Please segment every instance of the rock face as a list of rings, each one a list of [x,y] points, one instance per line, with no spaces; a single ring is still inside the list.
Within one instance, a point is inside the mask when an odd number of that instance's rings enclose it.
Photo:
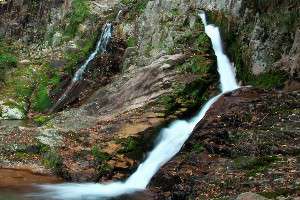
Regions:
[[[246,193],[244,193],[238,196],[239,197],[235,200],[268,200],[268,199],[260,195],[254,193],[248,192]]]
[[[223,28],[228,51],[236,65],[239,74],[239,68],[249,68],[249,72],[255,75],[258,75],[266,72],[280,70],[285,71],[292,79],[299,79],[299,64],[295,64],[299,61],[299,56],[294,47],[298,40],[299,16],[299,1],[283,1],[279,3],[240,1],[231,1],[228,7],[224,6],[220,8],[214,6],[203,4],[205,9],[214,10],[214,11],[218,10],[224,17],[219,17],[220,24]],[[245,78],[242,74],[239,78],[243,80]],[[215,17],[213,20],[218,21]],[[229,15],[225,13],[230,13]]]
[[[267,197],[276,197],[281,195],[295,197],[299,195],[299,186],[297,182],[299,175],[299,119],[299,92],[290,93],[274,92],[270,93],[252,88],[243,88],[239,90],[225,95],[218,100],[208,112],[204,119],[200,122],[194,130],[192,136],[185,145],[182,151],[176,157],[160,170],[152,182],[151,190],[159,194],[157,199],[186,199],[200,197],[208,199],[225,197],[234,198],[239,194],[250,190],[261,194]]]
[[[149,192],[123,197],[129,199],[208,199],[217,198],[260,199],[281,196],[294,197],[299,196],[299,89],[299,40],[299,1],[205,0],[145,0],[125,1],[91,0],[37,1],[8,0],[0,2],[0,35],[4,36],[0,44],[0,168],[26,169],[43,174],[56,174],[69,181],[107,181],[124,179],[133,171],[153,146],[154,139],[161,128],[174,119],[191,116],[210,96],[216,95],[218,81],[215,56],[212,51],[209,38],[205,35],[201,21],[198,16],[199,10],[206,10],[210,22],[218,25],[223,33],[224,45],[236,67],[238,79],[243,83],[267,89],[244,88],[225,95],[211,108],[204,120],[199,123],[181,153],[162,168],[150,185]],[[76,87],[66,102],[60,106],[57,113],[46,113],[67,87],[74,73],[94,48],[105,22],[112,22],[114,28],[112,40],[105,53],[96,57],[88,68],[81,83]],[[1,119],[20,119],[29,118],[25,121],[5,121]],[[269,89],[282,89],[284,84],[288,86],[285,91],[273,91]]]
[[[239,0],[209,1],[203,0],[198,2],[198,7],[207,10],[212,11],[212,21],[219,24],[222,28],[225,41],[228,51],[231,55],[232,59],[235,63],[237,68],[249,68],[250,72],[257,75],[268,72],[276,67],[279,70],[283,70],[288,73],[291,77],[299,79],[299,63],[295,64],[299,59],[299,55],[295,51],[295,44],[299,47],[297,43],[298,39],[298,30],[300,26],[299,21],[299,13],[300,5],[298,1],[264,2],[257,2],[245,0]]]
[[[48,17],[49,13],[59,8],[64,4],[64,0],[46,1],[42,1],[34,2],[36,1],[11,0],[7,0],[0,4],[0,13],[1,17],[0,24],[0,34],[2,37],[17,38],[22,40],[27,43],[34,43],[39,40],[43,39],[45,32],[41,31],[47,24],[51,22]]]

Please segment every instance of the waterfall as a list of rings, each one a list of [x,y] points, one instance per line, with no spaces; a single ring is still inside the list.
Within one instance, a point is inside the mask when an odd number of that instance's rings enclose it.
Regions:
[[[107,46],[111,39],[112,35],[113,27],[111,23],[106,23],[103,28],[102,31],[99,41],[98,41],[95,49],[84,63],[76,72],[71,82],[63,94],[51,109],[50,113],[51,112],[55,111],[58,107],[62,105],[62,104],[65,100],[71,93],[81,79],[87,67],[90,63],[96,56],[96,55],[100,53],[100,54],[106,51]]]
[[[199,16],[202,20],[202,21],[205,26],[205,32],[207,35],[211,40],[214,51],[217,58],[218,71],[220,75],[220,79],[222,92],[226,92],[234,90],[238,88],[239,87],[235,78],[235,73],[233,65],[230,62],[228,57],[224,54],[221,37],[220,33],[219,28],[213,25],[208,25],[207,23],[206,16],[204,12],[199,12]]]
[[[48,185],[41,186],[46,192],[46,194],[42,194],[54,199],[88,199],[113,197],[138,191],[144,190],[147,186],[157,171],[174,156],[179,152],[183,145],[189,137],[197,123],[204,117],[211,105],[217,101],[220,96],[226,92],[234,90],[238,88],[234,74],[234,69],[226,55],[223,52],[221,39],[219,29],[213,25],[207,25],[206,17],[204,13],[199,14],[205,26],[205,31],[211,39],[215,53],[218,59],[218,71],[220,75],[220,78],[222,93],[209,100],[195,117],[188,121],[182,120],[178,120],[174,122],[168,127],[161,130],[158,142],[153,150],[149,154],[146,160],[140,164],[137,170],[124,182],[116,182],[105,184],[87,183],[89,184],[70,184]]]
[[[111,39],[112,35],[112,24],[110,23],[106,23],[108,24],[105,24],[99,41],[98,42],[95,50],[94,51],[85,62],[77,71],[74,76],[72,80],[72,82],[75,82],[81,79],[88,65],[95,57],[98,53],[102,53],[106,51],[106,48],[108,44]]]

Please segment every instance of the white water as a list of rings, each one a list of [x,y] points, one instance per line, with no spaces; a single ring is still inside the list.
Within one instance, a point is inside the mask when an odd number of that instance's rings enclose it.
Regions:
[[[206,16],[204,12],[200,13],[199,12],[199,16],[202,20],[205,27],[205,32],[208,36],[211,39],[214,51],[217,58],[218,71],[220,75],[221,88],[223,93],[237,89],[239,87],[235,78],[235,73],[233,65],[230,62],[228,57],[224,54],[223,49],[222,42],[219,30],[219,28],[213,25],[208,25],[207,23]]]
[[[204,117],[207,111],[211,106],[223,93],[237,89],[238,87],[235,79],[233,67],[230,63],[229,60],[223,52],[220,34],[218,28],[212,25],[207,25],[205,14],[201,13],[199,15],[205,25],[205,31],[212,41],[213,48],[218,58],[218,70],[220,77],[222,93],[209,100],[197,115],[189,121],[182,120],[178,120],[172,123],[169,127],[162,129],[155,148],[150,152],[147,158],[129,178],[124,182],[116,182],[105,184],[97,184],[93,183],[83,184],[70,184],[48,185],[40,186],[47,192],[42,196],[47,196],[54,199],[90,199],[112,197],[119,196],[119,195],[131,193],[145,189],[149,183],[151,179],[160,168],[163,165],[179,152],[185,142],[189,137],[197,123]]]
[[[76,85],[77,82],[82,79],[82,77],[88,65],[95,57],[98,53],[102,53],[105,52],[108,44],[111,39],[112,35],[113,27],[111,23],[106,23],[103,28],[102,33],[94,51],[92,52],[88,58],[84,63],[76,72],[71,82],[63,94],[55,104],[52,108],[50,112],[53,112],[68,96],[72,91]]]
[[[108,24],[105,24],[100,38],[94,51],[85,62],[77,71],[74,76],[72,81],[75,82],[81,79],[88,65],[95,57],[98,53],[102,53],[106,51],[106,48],[108,44],[111,39],[112,35],[112,30],[113,28],[111,23],[106,23]]]

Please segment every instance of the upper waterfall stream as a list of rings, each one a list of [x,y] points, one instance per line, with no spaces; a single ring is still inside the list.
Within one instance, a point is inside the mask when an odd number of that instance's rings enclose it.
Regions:
[[[220,77],[221,87],[222,93],[214,97],[207,102],[196,116],[190,120],[178,120],[174,122],[168,127],[161,130],[156,146],[149,154],[146,160],[140,164],[137,170],[124,182],[116,182],[105,184],[90,183],[84,184],[76,184],[72,183],[68,184],[48,185],[42,185],[41,187],[45,192],[41,196],[54,199],[83,199],[106,198],[118,196],[123,194],[130,193],[137,191],[144,190],[147,186],[157,171],[174,156],[178,153],[187,139],[188,139],[197,123],[204,117],[206,113],[213,103],[215,103],[223,93],[235,90],[239,87],[235,78],[234,68],[231,64],[228,58],[223,51],[221,38],[219,30],[216,26],[207,24],[206,18],[204,13],[199,14],[205,26],[205,31],[211,40],[216,57],[217,55],[218,70]],[[78,72],[76,77],[80,77],[82,73]]]
[[[102,33],[94,51],[90,54],[88,58],[80,67],[76,72],[71,82],[60,98],[58,100],[52,108],[50,112],[52,112],[56,110],[56,108],[60,106],[71,93],[72,91],[75,87],[79,80],[80,81],[82,79],[83,75],[91,61],[95,58],[97,54],[100,54],[106,51],[107,46],[110,41],[112,37],[112,35],[113,27],[111,23],[106,23],[103,28],[102,31]]]

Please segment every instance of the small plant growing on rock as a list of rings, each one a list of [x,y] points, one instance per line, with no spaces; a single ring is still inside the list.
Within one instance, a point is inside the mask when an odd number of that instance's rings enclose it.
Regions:
[[[44,153],[42,163],[47,167],[53,169],[55,173],[59,174],[62,171],[63,161],[62,157],[55,151],[53,150],[51,150]]]

